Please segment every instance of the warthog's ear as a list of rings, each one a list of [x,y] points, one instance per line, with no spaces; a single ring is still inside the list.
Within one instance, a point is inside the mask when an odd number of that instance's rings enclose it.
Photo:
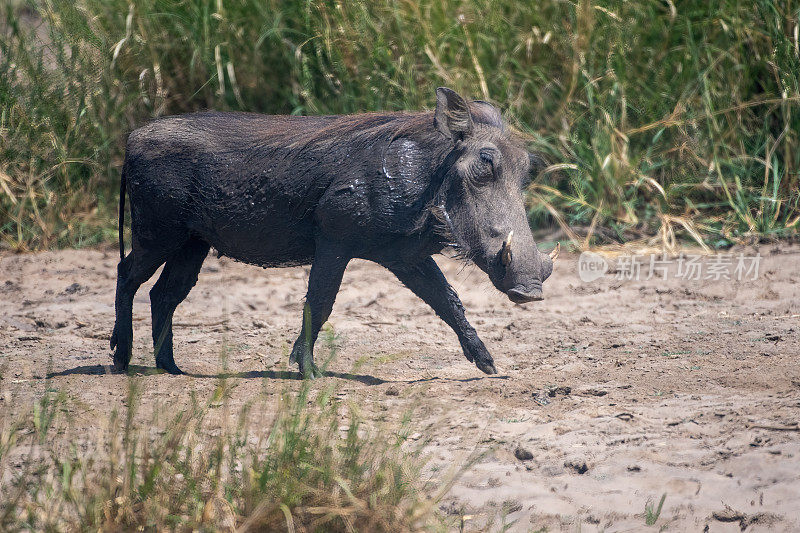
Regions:
[[[460,95],[448,88],[441,87],[436,90],[437,102],[434,121],[438,130],[448,137],[454,140],[460,140],[467,136],[472,132],[473,126],[473,120],[470,114],[468,104]]]
[[[475,122],[487,124],[503,130],[505,129],[505,125],[502,119],[502,115],[499,109],[492,104],[488,102],[480,100],[474,100],[471,104],[471,114]]]
[[[538,154],[534,153],[529,153],[530,172],[536,177],[541,171],[547,167],[547,162],[543,157]]]
[[[546,160],[537,154],[533,153],[529,153],[529,172],[527,178],[524,182],[526,186],[534,179],[538,176],[541,171],[545,169],[548,165]]]

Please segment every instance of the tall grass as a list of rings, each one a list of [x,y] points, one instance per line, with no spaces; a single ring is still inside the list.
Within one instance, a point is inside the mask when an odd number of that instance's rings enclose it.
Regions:
[[[419,482],[422,461],[417,452],[403,450],[406,431],[382,433],[366,428],[353,410],[346,410],[329,387],[313,393],[307,381],[297,394],[284,393],[277,402],[261,397],[248,402],[234,417],[227,402],[233,387],[221,379],[213,396],[205,402],[193,395],[185,409],[155,407],[151,418],[140,414],[142,383],[139,378],[129,377],[124,409],[114,410],[109,420],[92,434],[75,430],[69,419],[69,398],[48,389],[27,416],[15,418],[6,413],[0,414],[0,530],[7,531],[333,531],[403,531],[443,529],[433,510],[437,500],[425,497],[433,490]]]
[[[531,136],[531,148],[543,152],[553,164],[531,187],[530,217],[535,226],[563,225],[580,244],[651,237],[668,245],[683,237],[719,247],[738,241],[796,234],[800,220],[800,108],[798,24],[800,1],[624,1],[396,0],[366,2],[247,0],[41,0],[6,4],[0,37],[0,224],[3,246],[18,249],[85,244],[105,240],[114,232],[114,204],[125,133],[153,116],[210,108],[305,114],[431,108],[436,86],[447,85],[463,93],[499,103],[514,126]]]

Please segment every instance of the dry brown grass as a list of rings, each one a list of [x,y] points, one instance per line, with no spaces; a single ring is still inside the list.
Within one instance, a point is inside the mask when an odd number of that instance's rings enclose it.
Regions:
[[[204,402],[192,395],[190,405],[175,412],[175,405],[156,407],[150,421],[139,414],[141,379],[131,375],[123,408],[115,409],[108,420],[97,420],[97,435],[79,434],[71,429],[68,395],[49,388],[25,417],[12,419],[0,413],[0,528],[4,531],[93,531],[164,530],[197,531],[397,531],[435,530],[443,527],[435,513],[437,498],[433,488],[421,482],[420,470],[425,462],[418,450],[408,449],[406,425],[378,431],[365,426],[355,412],[338,401],[333,387],[314,387],[306,381],[297,393],[284,392],[277,402],[256,397],[235,415],[227,405],[232,386],[221,378],[212,397]]]

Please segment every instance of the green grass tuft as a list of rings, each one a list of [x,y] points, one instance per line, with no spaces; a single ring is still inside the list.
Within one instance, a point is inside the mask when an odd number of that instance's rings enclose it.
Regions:
[[[666,493],[663,493],[656,507],[652,501],[647,501],[645,508],[645,522],[647,526],[651,526],[655,525],[659,518],[666,498]]]
[[[436,500],[425,497],[432,491],[419,480],[424,461],[418,452],[406,449],[406,427],[384,434],[366,427],[355,412],[337,401],[333,387],[313,389],[307,380],[296,393],[285,392],[274,402],[262,397],[248,402],[235,417],[229,414],[230,383],[221,378],[212,397],[205,403],[192,394],[187,408],[154,409],[150,419],[140,414],[142,377],[129,377],[124,410],[115,410],[94,436],[74,430],[66,417],[68,400],[65,395],[47,391],[28,417],[17,419],[0,415],[0,528],[4,531],[174,530],[189,531],[406,531],[436,528],[443,525],[435,515]],[[260,425],[266,417],[271,423]]]

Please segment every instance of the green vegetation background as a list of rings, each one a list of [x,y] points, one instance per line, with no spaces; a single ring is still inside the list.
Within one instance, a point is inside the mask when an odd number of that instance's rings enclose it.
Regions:
[[[553,165],[530,188],[530,220],[535,227],[561,227],[566,236],[581,244],[640,239],[672,245],[676,239],[696,240],[715,248],[746,240],[796,235],[800,218],[800,115],[799,1],[642,0],[638,1],[382,0],[362,2],[247,0],[9,0],[0,10],[0,247],[20,250],[85,245],[114,239],[119,175],[126,133],[154,116],[207,109],[307,114],[432,108],[435,86],[446,85],[468,96],[495,101],[518,129],[530,135],[531,148],[541,151]]]

